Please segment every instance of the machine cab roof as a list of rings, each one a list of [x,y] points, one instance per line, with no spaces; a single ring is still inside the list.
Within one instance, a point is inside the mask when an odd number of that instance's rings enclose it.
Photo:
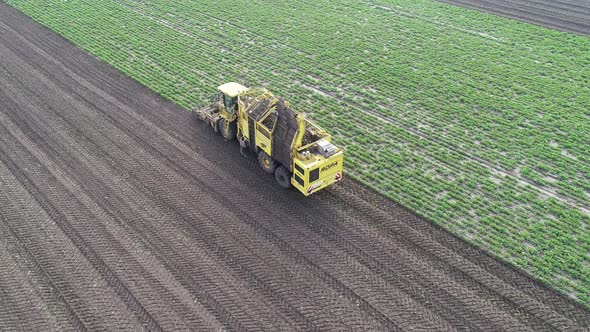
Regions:
[[[238,83],[233,82],[229,82],[219,86],[218,90],[225,95],[232,98],[237,96],[240,93],[248,89],[244,86]]]

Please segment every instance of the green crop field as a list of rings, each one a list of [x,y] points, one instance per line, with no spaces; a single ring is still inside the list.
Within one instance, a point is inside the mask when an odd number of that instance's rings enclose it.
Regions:
[[[333,133],[338,144],[347,147],[346,172],[352,176],[499,257],[519,267],[585,305],[590,307],[590,39],[426,0],[320,1],[145,1],[6,0],[11,5],[188,110],[212,94],[216,86],[227,81],[264,86],[290,100],[295,109],[302,111]]]

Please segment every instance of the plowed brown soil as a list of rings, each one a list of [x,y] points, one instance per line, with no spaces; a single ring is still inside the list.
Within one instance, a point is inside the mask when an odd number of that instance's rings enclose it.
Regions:
[[[250,330],[423,330],[539,331],[587,329],[590,315],[585,309],[419,217],[350,180],[309,198],[277,187],[273,178],[259,170],[255,158],[241,156],[237,144],[223,140],[191,115],[0,2],[0,330]]]
[[[536,1],[525,0],[437,0],[439,1],[482,11],[497,15],[559,30],[584,35],[590,35],[590,2],[586,0],[534,0]]]

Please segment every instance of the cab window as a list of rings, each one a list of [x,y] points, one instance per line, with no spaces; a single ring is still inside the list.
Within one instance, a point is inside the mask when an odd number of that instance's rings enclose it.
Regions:
[[[237,97],[232,98],[225,95],[224,96],[224,103],[225,107],[228,112],[233,113],[235,112],[235,108],[237,100]]]

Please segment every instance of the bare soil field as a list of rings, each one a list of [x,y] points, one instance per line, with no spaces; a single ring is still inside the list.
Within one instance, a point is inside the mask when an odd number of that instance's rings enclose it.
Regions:
[[[579,305],[433,225],[427,220],[349,180],[307,199],[294,191],[285,191],[259,169],[255,157],[242,155],[236,143],[226,142],[186,112],[4,4],[0,5],[0,330],[301,330],[394,330],[569,331],[589,329],[590,313]]]
[[[487,1],[477,0],[439,0],[439,1],[464,7],[479,10],[497,15],[551,28],[563,31],[571,32],[583,35],[590,35],[590,2],[583,0],[562,0],[558,1],[542,0],[531,1],[523,0],[491,0]]]

